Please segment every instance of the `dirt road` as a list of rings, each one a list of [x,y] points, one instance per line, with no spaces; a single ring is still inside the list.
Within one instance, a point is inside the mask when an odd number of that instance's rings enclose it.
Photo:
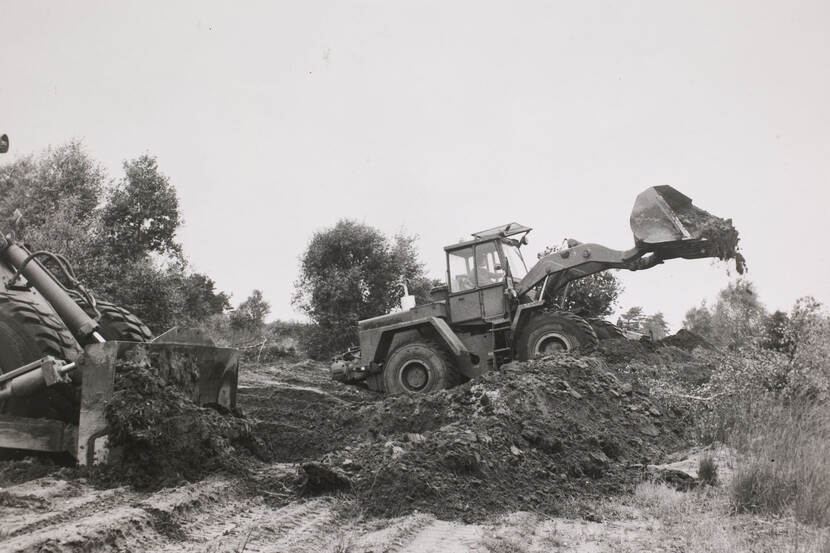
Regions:
[[[92,489],[83,484],[47,477],[7,488],[2,495],[3,536],[0,540],[0,550],[11,552],[38,551],[51,552],[108,551],[211,552],[412,552],[524,551],[539,552],[564,548],[575,551],[605,551],[612,543],[629,542],[647,535],[651,524],[645,521],[608,523],[539,518],[531,513],[515,513],[489,525],[469,525],[438,520],[427,514],[416,513],[402,518],[367,520],[354,516],[360,513],[350,501],[334,498],[304,500],[281,504],[266,496],[248,494],[241,482],[219,477],[150,494],[141,494],[121,488],[101,491]],[[293,471],[290,465],[273,469]]]

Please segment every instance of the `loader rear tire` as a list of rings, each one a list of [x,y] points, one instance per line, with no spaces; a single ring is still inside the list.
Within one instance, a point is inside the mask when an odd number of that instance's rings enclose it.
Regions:
[[[589,323],[594,330],[599,340],[615,339],[626,338],[623,332],[619,327],[608,321],[594,318],[595,319],[588,319]]]
[[[430,340],[416,340],[399,345],[388,358],[383,371],[384,384],[387,392],[393,394],[414,394],[429,393],[448,388],[456,384],[458,380],[458,376],[450,355],[443,347]]]
[[[564,311],[542,311],[529,319],[520,333],[515,347],[518,359],[525,360],[542,357],[556,353],[576,351],[583,353],[589,353],[595,351],[598,345],[598,338],[588,321],[572,313]]]
[[[48,355],[64,361],[72,361],[81,353],[80,347],[58,316],[38,303],[27,299],[24,294],[5,292],[0,294],[0,373],[9,371]],[[70,384],[56,384],[32,395],[21,398],[12,398],[0,403],[0,413],[24,417],[57,419],[66,422],[77,422],[80,406],[78,389]]]
[[[98,300],[95,304],[102,317],[98,320],[101,335],[107,340],[138,342],[148,342],[153,339],[153,335],[149,328],[137,317],[129,311],[112,303]],[[94,318],[95,314],[86,302],[76,300],[88,315]]]

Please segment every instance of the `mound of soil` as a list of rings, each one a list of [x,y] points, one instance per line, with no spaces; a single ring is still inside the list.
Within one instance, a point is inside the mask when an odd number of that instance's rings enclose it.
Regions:
[[[685,444],[684,427],[677,416],[654,403],[640,384],[622,381],[598,359],[563,356],[545,360],[510,364],[457,388],[426,396],[389,397],[358,409],[357,415],[372,432],[360,442],[327,455],[314,464],[307,493],[320,493],[328,482],[336,483],[333,489],[344,490],[344,479],[370,515],[395,516],[416,510],[427,511],[443,517],[479,520],[500,512],[521,509],[557,514],[579,507],[574,500],[628,491],[642,479],[643,467]],[[321,476],[321,466],[332,471],[328,478]]]
[[[676,347],[688,351],[693,351],[695,348],[700,347],[710,350],[715,350],[716,348],[703,338],[698,335],[691,332],[686,329],[680,329],[678,332],[661,340],[660,343]]]
[[[252,424],[237,413],[221,412],[209,407],[201,407],[191,401],[190,382],[180,383],[168,373],[162,378],[158,370],[152,367],[143,350],[136,348],[129,357],[118,361],[116,367],[115,390],[105,412],[110,427],[109,442],[112,458],[109,464],[91,469],[90,476],[94,483],[107,486],[129,484],[138,489],[154,489],[198,480],[217,470],[245,473],[247,469],[246,461],[252,457],[267,458],[267,447],[252,433]]]
[[[646,378],[657,379],[668,382],[699,385],[708,381],[714,369],[712,360],[700,357],[690,352],[696,348],[679,347],[689,345],[694,342],[694,338],[687,337],[684,330],[675,335],[679,337],[676,343],[672,337],[655,342],[622,339],[604,340],[599,343],[598,355],[608,363],[609,367],[620,373],[636,375],[642,379]]]

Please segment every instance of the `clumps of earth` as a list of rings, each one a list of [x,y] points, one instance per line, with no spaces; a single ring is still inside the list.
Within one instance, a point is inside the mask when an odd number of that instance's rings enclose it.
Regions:
[[[91,480],[98,485],[119,485],[126,482],[139,489],[154,489],[198,480],[209,474],[220,470],[238,473],[246,471],[245,458],[252,457],[268,458],[264,445],[252,432],[252,423],[239,415],[217,407],[200,407],[191,400],[193,379],[185,367],[167,368],[162,377],[141,348],[135,348],[127,358],[118,360],[116,367],[115,390],[104,412],[110,425],[109,442],[111,456],[109,464],[94,467],[90,473]]]
[[[740,239],[738,231],[734,226],[731,219],[724,219],[713,215],[708,212],[690,204],[687,208],[676,211],[676,215],[693,236],[706,239],[710,244],[712,254],[720,260],[735,259],[736,271],[742,275],[746,270],[746,261],[740,250],[739,243]]]
[[[231,472],[263,489],[269,485],[301,495],[352,494],[370,516],[398,516],[417,510],[471,521],[514,510],[532,510],[552,514],[586,516],[583,506],[610,494],[627,493],[646,476],[646,465],[662,462],[667,454],[688,446],[689,418],[683,408],[651,396],[644,382],[655,367],[695,367],[693,355],[679,346],[661,343],[641,343],[622,339],[601,341],[601,350],[591,357],[560,355],[528,362],[514,362],[450,390],[423,396],[385,396],[330,381],[321,367],[304,362],[285,367],[263,368],[254,376],[261,381],[239,388],[239,403],[245,414],[198,406],[191,401],[186,381],[179,385],[169,374],[161,378],[149,360],[138,355],[119,362],[116,389],[107,411],[116,460],[108,466],[92,469],[91,479],[101,485],[129,485],[146,490],[198,480],[213,472]],[[293,477],[276,482],[256,480],[270,462],[288,463],[296,468]]]
[[[395,516],[421,509],[445,517],[479,520],[500,512],[523,509],[561,515],[580,508],[581,500],[630,491],[643,477],[644,466],[687,444],[679,415],[658,405],[636,381],[621,379],[598,358],[579,358],[565,355],[537,361],[509,364],[461,386],[424,397],[391,397],[360,408],[360,418],[370,434],[363,440],[302,465],[307,477],[303,491],[310,494],[351,491],[370,515]]]

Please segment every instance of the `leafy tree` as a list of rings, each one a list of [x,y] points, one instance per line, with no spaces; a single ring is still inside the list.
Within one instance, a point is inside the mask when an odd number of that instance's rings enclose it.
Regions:
[[[249,297],[230,313],[230,324],[232,328],[239,330],[246,330],[251,331],[262,328],[265,323],[265,318],[270,311],[270,304],[264,300],[262,292],[255,289]]]
[[[714,334],[712,338],[715,344],[733,348],[756,341],[763,335],[763,322],[766,316],[765,308],[761,304],[754,286],[749,280],[741,279],[729,285],[719,293],[712,316]]]
[[[175,190],[167,177],[160,172],[156,160],[146,155],[124,163],[125,177],[114,186],[99,164],[90,157],[78,141],[73,142],[0,166],[0,220],[6,221],[2,231],[14,230],[32,249],[47,250],[64,255],[71,261],[79,277],[99,298],[115,302],[134,312],[156,331],[160,332],[174,325],[203,320],[209,313],[221,313],[228,305],[228,296],[214,290],[214,283],[205,276],[191,273],[175,239],[175,232],[181,222]],[[14,217],[18,208],[23,218]]]
[[[715,333],[712,313],[704,301],[700,306],[693,307],[686,312],[683,324],[684,328],[710,342],[714,342]]]
[[[643,324],[645,317],[642,306],[635,306],[628,309],[627,311],[620,315],[617,323],[619,327],[629,331],[642,332],[643,328]]]
[[[612,271],[603,271],[569,283],[564,293],[564,304],[558,303],[556,305],[563,305],[565,309],[585,317],[604,317],[613,312],[619,296],[623,290],[623,286]]]
[[[225,293],[216,290],[214,281],[206,275],[198,273],[193,273],[187,276],[183,277],[181,287],[184,302],[183,315],[195,322],[203,320],[213,315],[220,314],[230,309],[230,297]]]
[[[763,340],[760,344],[763,348],[788,354],[791,354],[794,346],[791,334],[791,327],[789,318],[786,312],[777,310],[764,320]]]
[[[704,303],[687,311],[684,321],[684,327],[697,334],[716,346],[734,349],[742,346],[759,343],[764,340],[767,317],[766,311],[759,299],[753,284],[746,279],[740,279],[721,290],[714,306],[710,308]]]
[[[60,215],[66,220],[74,221],[77,225],[76,233],[83,233],[96,215],[96,209],[107,181],[103,168],[89,156],[79,141],[72,141],[62,146],[48,149],[39,156],[29,155],[11,163],[0,166],[0,221],[12,222],[14,211],[18,209],[23,213],[22,227],[40,229],[49,226],[54,215]]]
[[[401,280],[395,284],[393,292],[398,299],[403,295],[403,283],[405,282],[409,293],[415,297],[417,304],[430,303],[430,292],[432,288],[443,284],[441,281],[427,277],[424,269],[424,265],[420,260],[419,254],[415,246],[418,237],[398,234],[393,237],[393,244],[391,250],[394,265],[400,268]]]
[[[654,340],[659,340],[665,338],[668,333],[669,329],[668,323],[665,320],[662,312],[658,312],[654,314],[644,318],[642,324],[642,329],[644,333],[648,335]]]
[[[318,326],[308,333],[307,349],[322,358],[357,342],[357,321],[383,314],[398,306],[403,292],[403,282],[407,283],[411,291],[423,298],[428,292],[428,282],[414,246],[417,237],[399,235],[390,240],[375,228],[344,218],[333,227],[315,233],[300,261],[300,275],[295,284],[295,292],[292,302]]]
[[[150,253],[179,256],[182,248],[175,240],[175,233],[181,223],[178,198],[175,190],[166,176],[160,173],[156,159],[146,154],[136,159],[124,162],[125,177],[110,193],[102,214],[102,222],[109,249],[120,257],[126,259],[139,259]]]
[[[614,270],[607,270],[570,282],[565,289],[554,297],[550,296],[546,298],[550,304],[558,306],[584,317],[605,317],[613,312],[620,295],[624,290],[622,283],[618,279]],[[558,246],[548,246],[544,251],[537,254],[537,259],[559,250]]]

